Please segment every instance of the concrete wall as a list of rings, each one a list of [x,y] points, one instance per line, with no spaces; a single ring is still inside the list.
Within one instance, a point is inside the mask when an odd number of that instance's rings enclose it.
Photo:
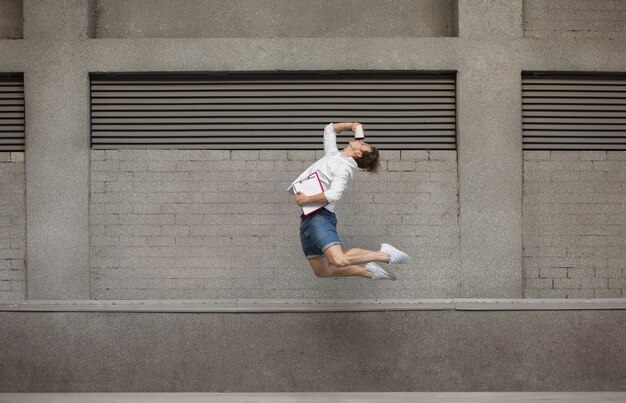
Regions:
[[[626,347],[622,340],[626,330],[626,310],[616,311],[589,311],[481,312],[445,311],[247,314],[167,313],[90,313],[0,312],[0,392],[238,392],[459,391],[626,391]]]
[[[388,242],[402,249],[413,251],[414,263],[394,269],[400,281],[380,283],[364,280],[317,279],[302,254],[299,238],[299,210],[286,190],[292,180],[324,153],[319,151],[108,150],[92,150],[90,214],[91,249],[90,295],[95,299],[208,298],[439,298],[456,296],[459,286],[459,242],[456,158],[456,151],[381,151],[383,170],[376,176],[359,171],[338,206],[339,232],[345,247],[363,247],[377,250],[382,242]]]
[[[551,266],[542,253],[559,253],[562,233],[550,232],[547,244],[532,245],[523,259],[523,157],[521,140],[521,71],[626,71],[626,47],[621,38],[523,38],[521,0],[458,0],[451,4],[458,37],[440,36],[440,22],[412,27],[418,8],[430,3],[434,16],[442,3],[403,2],[400,28],[381,26],[370,8],[364,10],[378,30],[356,31],[343,14],[334,14],[321,7],[280,31],[275,25],[265,28],[269,13],[250,24],[218,25],[218,30],[202,30],[203,6],[196,2],[190,12],[163,2],[166,11],[144,10],[140,2],[123,27],[112,30],[127,36],[91,39],[91,3],[80,0],[23,0],[24,40],[0,40],[0,72],[24,72],[26,106],[26,159],[21,173],[9,177],[4,163],[0,173],[11,190],[25,183],[25,200],[10,205],[9,211],[25,211],[27,294],[15,298],[39,299],[146,298],[265,296],[521,298],[524,289],[522,262],[534,259],[545,266],[542,274],[555,286],[564,268]],[[0,391],[625,390],[624,311],[558,311],[558,312],[376,312],[376,313],[281,313],[281,314],[0,313]],[[226,217],[199,209],[185,199],[180,212],[167,200],[178,192],[193,194],[181,178],[200,188],[207,177],[220,177],[219,165],[244,172],[241,168],[285,167],[284,183],[315,158],[310,153],[222,153],[224,160],[194,161],[210,151],[94,151],[89,148],[89,72],[364,70],[457,71],[457,153],[388,153],[386,171],[371,179],[358,175],[343,205],[374,211],[374,221],[340,229],[346,243],[376,246],[384,236],[408,247],[416,260],[396,283],[315,279],[307,267],[298,246],[284,236],[298,223],[292,206],[271,194],[261,205],[274,203],[290,209],[280,218],[267,212],[257,215],[275,224],[268,237],[255,225],[256,240],[246,239],[237,224],[221,224]],[[276,284],[280,274],[294,275],[272,289],[265,280],[241,282],[251,261],[236,260],[208,242],[211,227],[221,241],[240,246],[239,256],[265,245],[266,252],[281,250],[297,267],[274,266],[269,274]],[[623,288],[611,269],[612,258],[623,259],[623,245],[573,243],[564,252],[606,257],[606,267],[594,267],[594,280],[562,279],[571,295],[589,295],[574,288],[595,289],[595,277],[607,279],[607,290]],[[562,170],[566,161],[551,161],[552,165],[527,164],[526,180],[533,166],[584,183],[581,167],[598,168],[607,179],[617,164],[610,160],[579,160]],[[199,13],[190,30],[212,38],[162,38],[153,16]],[[615,228],[588,226],[582,214],[567,217],[550,227],[602,231],[600,241],[612,239]],[[535,192],[535,201],[563,199],[562,193],[551,194],[551,190],[527,181],[528,196]],[[23,271],[19,252],[0,247],[0,253],[17,253],[18,259],[0,255],[1,271]],[[378,192],[370,199],[358,192],[358,185],[407,190],[394,197]],[[142,265],[164,260],[163,253],[184,258],[184,267]],[[232,16],[249,16],[240,9],[243,3],[222,2],[220,12]],[[213,208],[219,200],[231,201],[234,193],[206,193]],[[598,183],[599,204],[616,196]],[[328,30],[313,38],[311,24],[323,21]],[[363,211],[340,211],[340,226]],[[202,271],[192,267],[190,253],[212,260],[200,261]],[[565,275],[585,275],[585,267],[566,267]],[[406,200],[415,210],[397,215],[395,209]],[[179,22],[163,23],[163,32],[177,32]],[[366,2],[385,5],[384,11],[397,12],[392,3]],[[208,225],[192,226],[199,213]],[[206,274],[231,276],[220,283]],[[527,287],[526,296],[543,296]],[[232,287],[222,292],[214,284]],[[233,37],[216,37],[232,30]],[[570,189],[554,186],[554,193]]]
[[[25,250],[26,244],[25,229],[26,225],[25,200],[24,153],[20,152],[0,152],[0,300],[24,300],[26,295]]]
[[[626,151],[525,151],[524,156],[524,254],[525,296],[533,298],[615,298],[626,297],[626,168]]]
[[[0,3],[0,39],[20,39],[23,35],[23,4],[22,0],[2,0]]]
[[[423,297],[521,297],[524,291],[522,240],[521,72],[525,70],[624,71],[625,46],[617,40],[524,40],[522,28],[522,2],[459,0],[453,3],[400,2],[389,8],[424,7],[434,10],[450,5],[456,22],[456,38],[437,37],[366,37],[299,38],[295,27],[288,38],[254,37],[243,38],[141,39],[90,38],[91,20],[102,21],[100,11],[93,17],[89,2],[24,0],[24,41],[0,41],[2,71],[24,71],[26,96],[26,226],[29,299],[150,298],[206,297],[211,296],[312,295]],[[387,194],[360,195],[355,187],[347,196],[373,212],[373,225],[347,226],[356,214],[346,208],[341,231],[347,245],[375,246],[383,240],[397,242],[417,259],[396,284],[371,291],[356,281],[321,281],[311,276],[295,239],[286,236],[298,221],[293,216],[262,218],[274,223],[270,240],[257,228],[258,245],[264,246],[274,268],[269,278],[275,280],[285,273],[296,275],[278,287],[261,284],[254,295],[243,278],[255,264],[253,259],[227,262],[218,258],[157,271],[138,269],[164,253],[179,257],[198,252],[200,259],[216,256],[214,246],[197,243],[205,232],[192,233],[190,222],[199,213],[207,221],[211,212],[195,213],[191,204],[182,206],[187,211],[147,210],[132,212],[136,200],[163,200],[185,185],[172,178],[194,175],[189,152],[125,152],[106,154],[89,150],[88,72],[337,70],[347,71],[356,69],[430,71],[457,71],[457,119],[458,160],[438,161],[423,153],[389,154],[386,171],[371,182],[389,188],[401,182],[402,196],[387,198]],[[220,174],[219,165],[237,170],[285,167],[285,183],[315,157],[305,153],[262,155],[228,152],[228,159],[198,171],[204,177]],[[231,245],[248,246],[238,226],[209,221],[222,240],[234,236]],[[223,283],[202,280],[205,267],[229,268]],[[334,35],[343,35],[333,27],[343,26],[343,14],[318,14]],[[170,14],[174,3],[165,2],[140,18],[149,23],[154,13]],[[133,21],[141,3],[98,3],[97,7],[137,7]],[[241,3],[229,3],[220,11],[241,16]],[[407,201],[416,209],[398,215],[394,209]],[[157,233],[139,234],[142,225],[157,225]],[[135,158],[136,171],[124,170],[125,158]],[[195,2],[190,9],[200,15],[208,3]],[[161,184],[154,193],[141,192],[150,186],[148,179]],[[172,172],[149,171],[159,164],[177,169]],[[268,195],[267,204],[283,203],[281,196]],[[306,156],[292,169],[293,155]],[[150,161],[151,155],[176,161]],[[299,272],[282,269],[297,263]],[[218,284],[228,284],[230,291],[218,290]],[[163,229],[184,231],[173,236]],[[379,3],[367,2],[363,12]]]
[[[626,40],[626,2],[619,0],[523,0],[524,36],[536,38],[599,38],[611,40]]]
[[[215,1],[185,0],[183,8],[177,0],[96,0],[94,17],[95,37],[102,38],[199,38],[203,37],[222,38],[244,37],[248,38],[261,37],[426,37],[453,36],[453,0],[320,0],[316,1],[300,0],[219,0]]]

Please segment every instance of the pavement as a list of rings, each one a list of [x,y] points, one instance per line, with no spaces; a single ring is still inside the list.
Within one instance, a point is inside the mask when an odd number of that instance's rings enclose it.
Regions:
[[[0,393],[0,403],[140,403],[158,403],[162,402],[185,403],[307,403],[413,403],[501,403],[535,403],[539,402],[560,403],[596,403],[615,402],[626,403],[626,392],[616,392],[404,392],[382,393]]]

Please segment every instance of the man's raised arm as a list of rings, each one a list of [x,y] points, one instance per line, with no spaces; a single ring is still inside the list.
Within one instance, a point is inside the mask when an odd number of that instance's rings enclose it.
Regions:
[[[355,127],[356,123],[350,122],[345,122],[343,123],[330,123],[325,127],[324,134],[324,151],[326,155],[332,154],[339,153],[337,146],[337,140],[336,138],[338,134],[346,130],[351,130]]]
[[[349,130],[353,131],[353,127],[358,123],[352,122],[346,122],[344,123],[333,123],[333,128],[337,134],[338,134],[344,131]]]

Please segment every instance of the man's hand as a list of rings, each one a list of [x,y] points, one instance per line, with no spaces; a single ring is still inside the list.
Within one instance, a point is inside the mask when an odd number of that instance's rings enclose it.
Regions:
[[[308,196],[307,196],[301,192],[298,192],[296,195],[295,200],[296,204],[301,207],[302,206],[308,202]]]
[[[364,129],[365,126],[364,125],[357,122],[347,123],[350,125],[352,125],[348,128],[354,132],[356,131],[357,126],[361,125]]]
[[[295,200],[297,205],[300,206],[307,204],[315,203],[328,204],[328,200],[323,192],[315,195],[308,196],[301,192],[297,192]]]

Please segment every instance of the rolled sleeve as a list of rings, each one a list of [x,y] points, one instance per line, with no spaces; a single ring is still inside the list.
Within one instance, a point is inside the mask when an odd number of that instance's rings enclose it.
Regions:
[[[335,131],[332,123],[329,123],[324,130],[324,149],[325,155],[332,155],[340,152],[339,151],[336,142],[337,134]]]

